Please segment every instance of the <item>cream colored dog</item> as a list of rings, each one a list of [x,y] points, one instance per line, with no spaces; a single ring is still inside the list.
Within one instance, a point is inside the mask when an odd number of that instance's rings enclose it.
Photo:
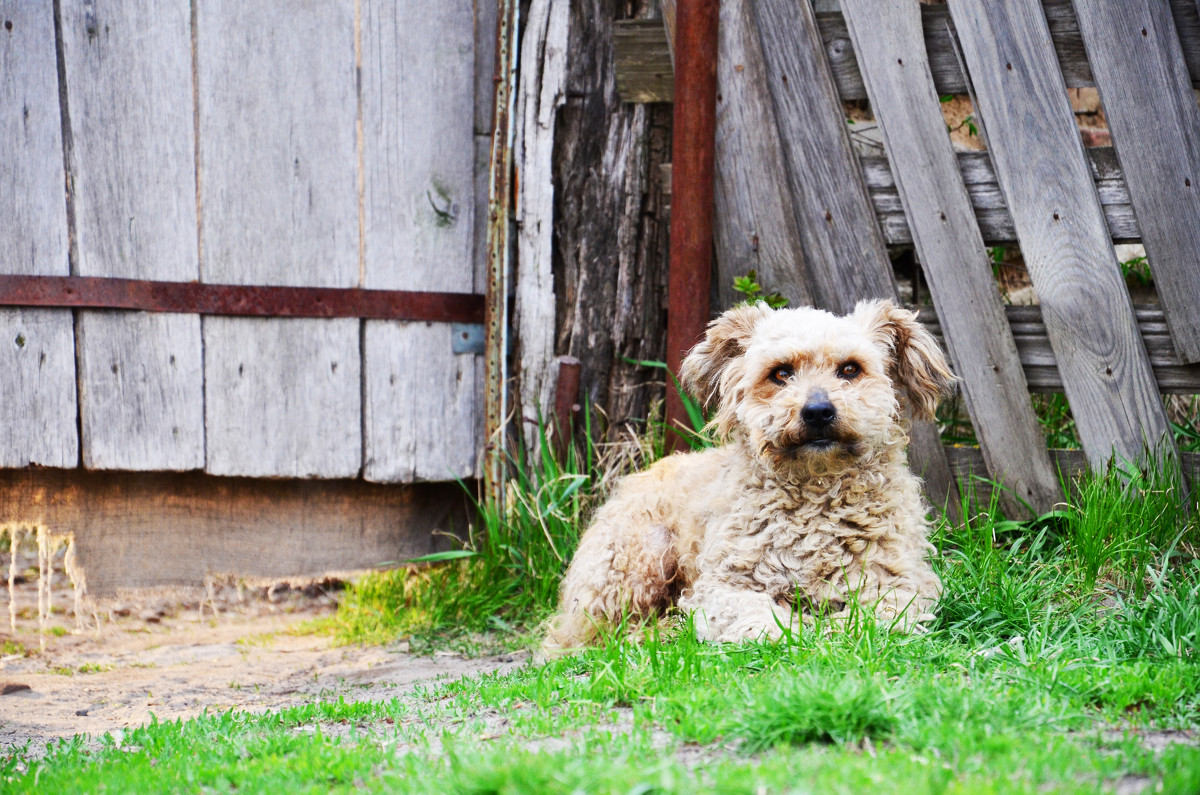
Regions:
[[[887,301],[862,302],[845,318],[811,308],[772,310],[760,304],[732,309],[711,323],[705,338],[686,356],[681,373],[684,386],[715,414],[713,423],[723,446],[699,452],[668,456],[644,472],[623,478],[584,534],[561,587],[559,613],[552,619],[543,649],[549,653],[588,644],[623,617],[647,618],[675,605],[694,614],[697,637],[718,642],[777,636],[814,611],[844,617],[855,601],[898,630],[911,630],[931,618],[942,588],[926,557],[928,525],[918,481],[906,464],[907,416],[931,420],[939,399],[955,380],[936,342],[911,313]]]

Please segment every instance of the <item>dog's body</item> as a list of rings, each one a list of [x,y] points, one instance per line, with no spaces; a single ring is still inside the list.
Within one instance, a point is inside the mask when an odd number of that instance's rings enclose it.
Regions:
[[[953,378],[937,345],[911,314],[887,302],[864,302],[846,318],[811,309],[773,311],[760,305],[735,308],[716,320],[683,364],[683,384],[716,412],[714,423],[724,446],[701,452],[671,456],[621,482],[586,531],[562,585],[559,614],[552,620],[544,648],[549,652],[585,645],[624,616],[649,617],[675,604],[695,614],[696,633],[702,640],[723,641],[778,636],[805,612],[843,613],[853,601],[905,631],[930,618],[940,593],[940,582],[926,559],[928,527],[917,480],[905,463],[906,409],[916,418],[929,418]]]

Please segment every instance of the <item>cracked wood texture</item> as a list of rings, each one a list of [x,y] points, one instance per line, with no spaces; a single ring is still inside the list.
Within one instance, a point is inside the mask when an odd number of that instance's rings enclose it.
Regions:
[[[806,259],[811,265],[812,289],[818,305],[840,313],[850,312],[859,299],[897,297],[890,261],[846,127],[845,119],[809,0],[759,0],[754,6],[768,84],[772,96],[787,169],[788,183],[795,203]],[[911,433],[910,454],[914,470],[925,479],[927,495],[936,506],[953,513],[960,502],[935,425],[915,422]]]
[[[475,8],[471,0],[381,2],[368,0],[362,5],[362,104],[364,213],[363,288],[480,293],[474,272],[475,206]],[[363,338],[364,376],[364,478],[374,481],[444,480],[474,476],[482,437],[482,356],[452,352],[453,325],[366,320]]]
[[[951,0],[951,10],[988,138],[989,149],[1017,231],[1084,450],[1092,466],[1102,469],[1114,454],[1120,459],[1144,461],[1146,446],[1171,445],[1164,409],[1109,236],[1059,70],[1040,2],[1021,0],[998,4]]]
[[[1079,25],[1116,150],[1141,228],[1147,256],[1178,354],[1184,363],[1200,362],[1200,115],[1171,9],[1160,0],[1074,0]]]
[[[888,155],[922,267],[931,288],[955,371],[959,376],[990,478],[1006,484],[1013,491],[1004,493],[1006,513],[1017,516],[1024,502],[1037,514],[1045,513],[1062,498],[1057,476],[1046,450],[1044,437],[1029,398],[1029,391],[980,232],[955,158],[929,68],[921,26],[920,7],[916,0],[882,4],[864,0],[842,0],[842,7],[857,51],[872,109],[880,125]]]
[[[29,3],[22,0],[0,0],[0,70],[0,137],[6,148],[0,175],[0,240],[4,241],[0,270],[8,274],[69,276],[67,214],[53,9],[51,3]],[[71,310],[0,307],[0,417],[0,467],[48,466],[69,467],[78,463],[73,322]]]
[[[197,4],[195,21],[197,76],[201,276],[214,283],[355,287],[360,282],[355,17],[353,5],[279,0],[250,3],[216,1]],[[206,317],[203,322],[208,473],[226,475],[334,478],[358,476],[362,466],[360,321],[353,319],[269,319]]]
[[[61,2],[64,71],[71,140],[69,165],[74,192],[77,275],[193,282],[198,277],[190,9],[187,0],[121,0],[100,4],[76,0]],[[134,470],[185,470],[201,468],[205,461],[201,324],[198,316],[130,312],[79,311],[77,331],[83,464],[88,468]]]

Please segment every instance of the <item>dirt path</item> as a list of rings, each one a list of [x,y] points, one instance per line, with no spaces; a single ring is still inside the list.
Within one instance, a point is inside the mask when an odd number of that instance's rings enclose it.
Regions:
[[[27,578],[16,588],[17,633],[9,631],[6,588],[0,621],[0,754],[29,743],[36,752],[54,739],[84,733],[94,736],[143,724],[154,715],[163,720],[192,717],[204,711],[236,709],[263,710],[343,696],[348,700],[391,699],[418,683],[513,667],[524,661],[524,655],[502,655],[473,659],[442,651],[429,658],[408,654],[406,643],[391,647],[335,647],[327,635],[302,632],[303,622],[335,612],[337,593],[319,585],[296,590],[284,585],[251,589],[228,586],[205,593],[153,593],[100,605],[98,628],[94,616],[80,632],[70,607],[69,592],[56,594],[46,633],[38,630],[36,579]]]

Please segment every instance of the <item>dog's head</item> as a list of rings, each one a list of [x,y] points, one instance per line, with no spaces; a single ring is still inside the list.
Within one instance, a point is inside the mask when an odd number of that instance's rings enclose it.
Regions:
[[[714,422],[722,439],[743,437],[762,458],[778,467],[793,464],[825,468],[904,441],[903,417],[932,420],[939,400],[955,380],[936,341],[918,322],[915,314],[885,300],[860,302],[852,314],[842,317],[812,308],[773,310],[762,304],[733,308],[709,324],[705,340],[695,346],[682,364],[682,384],[709,410],[715,410]]]

